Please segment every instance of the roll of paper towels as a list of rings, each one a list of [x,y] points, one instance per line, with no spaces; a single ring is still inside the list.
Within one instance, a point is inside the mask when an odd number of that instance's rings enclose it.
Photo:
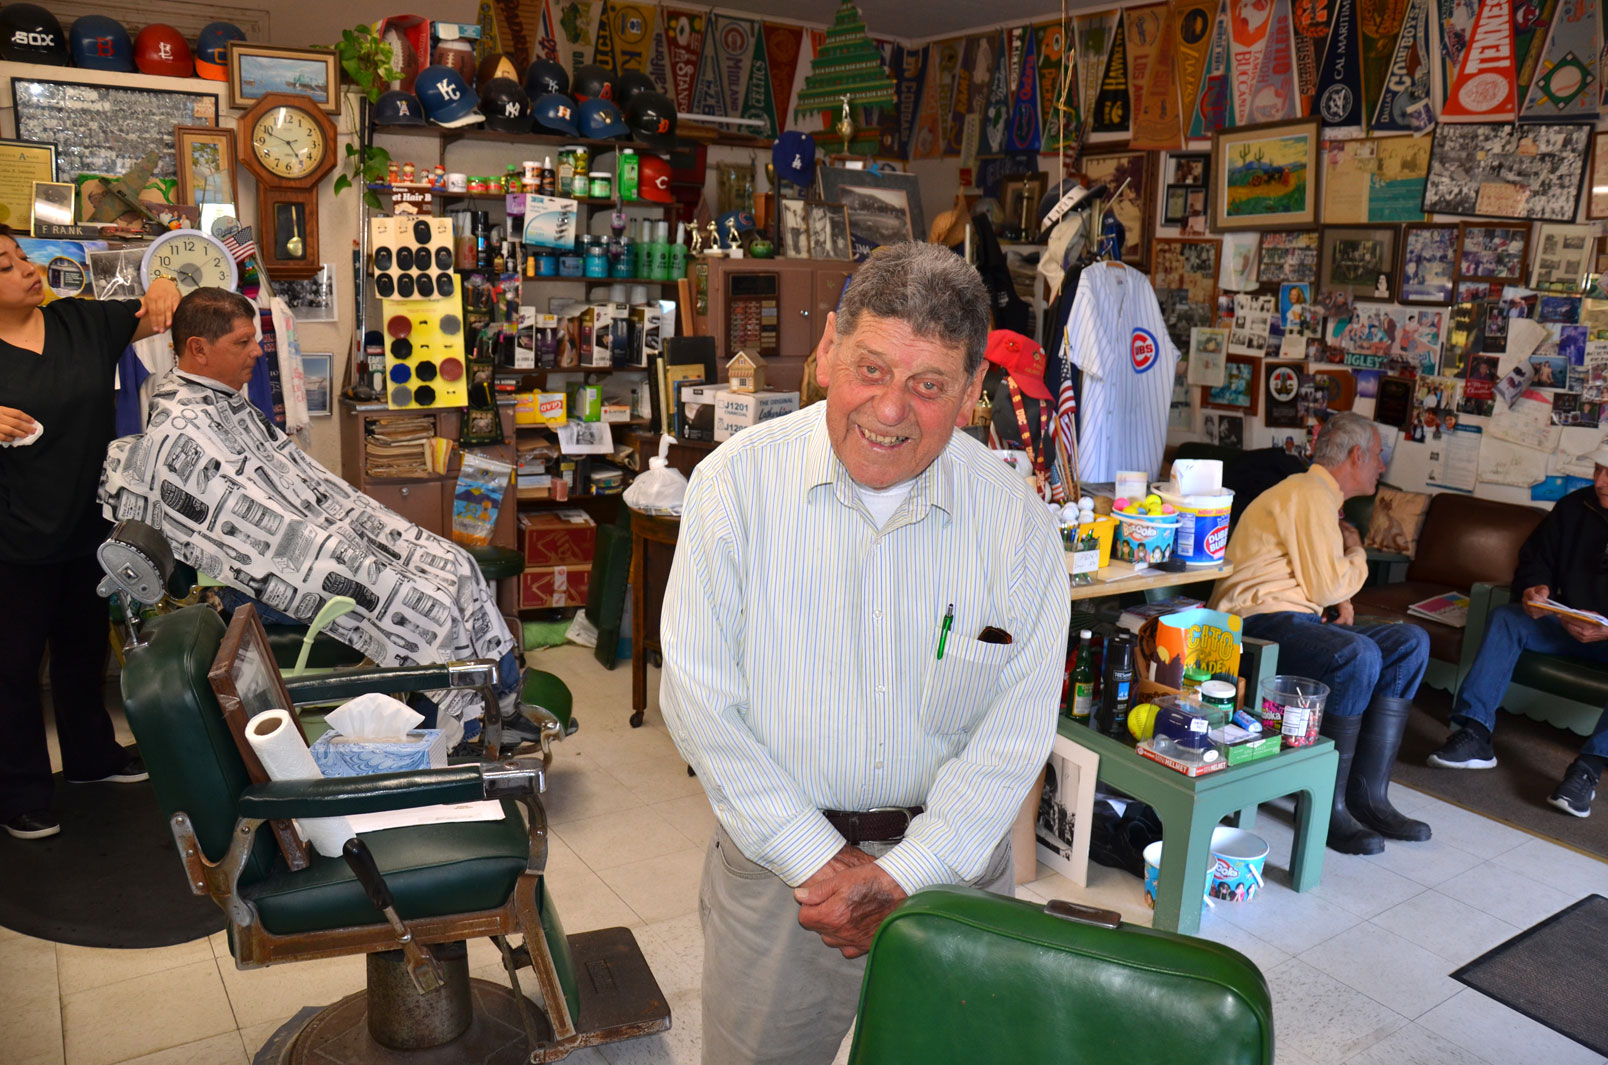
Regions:
[[[272,709],[252,717],[246,729],[247,740],[272,781],[288,780],[321,779],[322,775],[305,742],[291,720],[289,713],[282,709]],[[346,817],[329,817],[297,820],[297,824],[303,835],[322,856],[341,858],[343,844],[356,834]]]

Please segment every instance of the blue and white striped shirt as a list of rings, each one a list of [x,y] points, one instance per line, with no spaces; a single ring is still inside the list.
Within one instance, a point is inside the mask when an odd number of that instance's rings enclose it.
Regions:
[[[746,855],[796,887],[832,858],[845,842],[818,811],[925,805],[902,841],[877,861],[907,891],[979,878],[1049,753],[1065,656],[1069,605],[1063,551],[1047,509],[1024,482],[975,440],[957,432],[883,529],[877,529],[829,441],[822,402],[798,412],[746,430],[702,460],[691,480],[662,614],[663,673],[659,700],[670,733],[703,782],[723,826]],[[976,637],[990,624],[1012,635],[1011,644],[980,643]],[[955,613],[941,661],[935,657],[948,605]]]

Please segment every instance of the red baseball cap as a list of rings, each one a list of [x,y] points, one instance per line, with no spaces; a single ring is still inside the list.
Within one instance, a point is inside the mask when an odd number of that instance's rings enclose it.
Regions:
[[[1047,358],[1043,348],[1031,338],[1011,330],[994,330],[989,333],[985,354],[987,359],[1008,372],[1010,376],[1026,394],[1040,400],[1049,400],[1051,395],[1044,381]]]

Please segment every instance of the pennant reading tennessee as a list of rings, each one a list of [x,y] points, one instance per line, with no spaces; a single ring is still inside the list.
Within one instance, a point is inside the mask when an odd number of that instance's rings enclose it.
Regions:
[[[1512,122],[1516,119],[1517,94],[1511,0],[1484,0],[1440,118],[1444,122]]]
[[[766,59],[772,86],[773,109],[780,129],[790,125],[792,89],[801,54],[803,30],[799,27],[766,22],[762,28]]]
[[[1006,141],[1007,151],[1037,151],[1040,147],[1039,103],[1036,69],[1036,45],[1033,28],[1029,26],[1026,31],[1021,72],[1013,101]]]

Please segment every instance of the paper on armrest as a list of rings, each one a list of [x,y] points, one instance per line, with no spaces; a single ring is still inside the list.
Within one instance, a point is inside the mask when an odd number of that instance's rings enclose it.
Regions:
[[[504,815],[500,801],[483,800],[451,804],[441,804],[416,808],[352,815],[346,817],[354,833],[373,832],[396,828],[427,824],[500,820]]]

